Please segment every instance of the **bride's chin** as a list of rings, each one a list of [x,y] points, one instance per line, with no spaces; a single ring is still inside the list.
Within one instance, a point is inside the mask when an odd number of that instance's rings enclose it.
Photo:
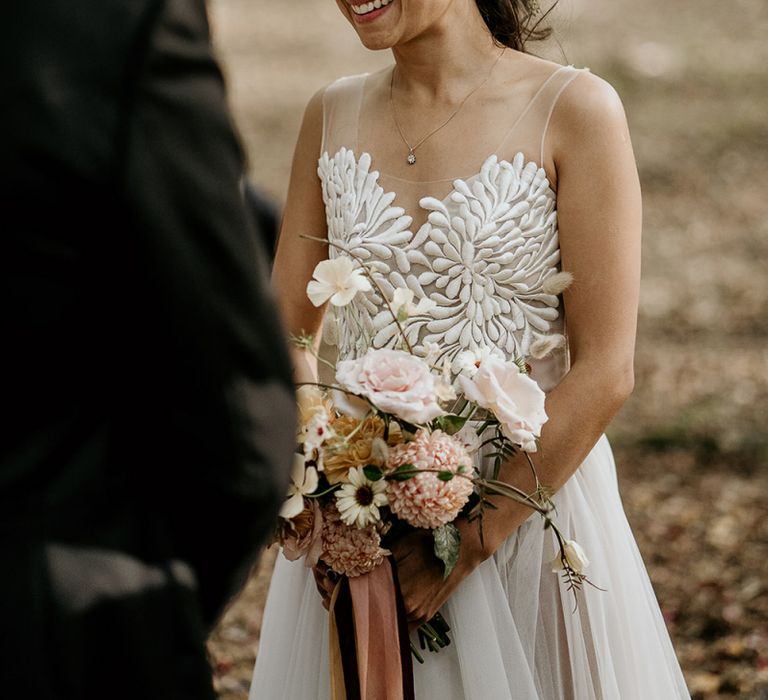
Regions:
[[[362,44],[369,50],[382,50],[391,49],[399,43],[399,21],[401,14],[400,0],[393,0],[386,7],[371,13],[370,20],[367,16],[357,17],[350,7],[347,11],[348,18],[357,33]],[[350,0],[340,0],[345,3]],[[356,5],[359,0],[355,0]]]

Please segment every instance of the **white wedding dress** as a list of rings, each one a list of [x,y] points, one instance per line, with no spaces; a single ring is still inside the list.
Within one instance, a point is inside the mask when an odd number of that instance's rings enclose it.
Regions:
[[[545,282],[560,269],[555,192],[550,188],[542,163],[547,127],[559,95],[581,71],[564,66],[551,74],[526,104],[493,156],[487,158],[477,174],[464,179],[417,183],[375,171],[376,158],[358,150],[358,123],[367,76],[340,79],[326,90],[323,146],[318,169],[326,207],[329,239],[345,245],[375,268],[385,293],[406,286],[438,302],[435,309],[410,321],[411,342],[421,351],[428,342],[437,342],[452,359],[461,351],[486,346],[500,349],[507,356],[528,355],[532,343],[565,330],[558,297],[547,293]],[[414,665],[417,700],[673,700],[690,697],[640,554],[623,511],[611,449],[604,435],[577,471],[555,496],[558,526],[584,547],[591,561],[587,574],[602,591],[586,585],[578,594],[578,606],[551,567],[556,551],[553,537],[535,514],[462,583],[441,611],[451,627],[452,645]],[[324,700],[329,697],[327,618],[310,571],[300,562],[290,563],[279,555],[268,596],[250,700]],[[341,358],[357,356],[372,344],[379,347],[394,341],[394,329],[375,291],[345,307],[329,325]],[[532,375],[546,391],[555,386],[569,368],[567,342],[545,359],[533,362]],[[417,213],[427,218],[417,231],[413,221]]]

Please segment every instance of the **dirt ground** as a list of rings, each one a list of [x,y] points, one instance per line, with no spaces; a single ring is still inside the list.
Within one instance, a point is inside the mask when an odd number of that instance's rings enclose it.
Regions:
[[[615,447],[625,507],[650,573],[694,698],[768,698],[768,428],[768,313],[768,211],[766,181],[768,177],[768,4],[763,0],[674,0],[562,0],[554,15],[555,38],[535,51],[565,63],[588,67],[617,86],[627,109],[643,185],[645,207],[644,262],[635,392],[608,432]],[[332,0],[213,0],[211,7],[216,41],[230,86],[232,105],[249,154],[252,179],[279,202],[284,198],[293,144],[306,100],[321,86],[338,76],[385,66],[390,57],[365,51],[342,21]],[[257,645],[263,604],[274,554],[269,553],[210,641],[221,699],[245,699]]]

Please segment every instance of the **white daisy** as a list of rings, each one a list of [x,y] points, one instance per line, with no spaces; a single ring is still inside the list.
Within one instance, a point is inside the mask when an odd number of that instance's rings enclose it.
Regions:
[[[347,474],[347,480],[335,494],[337,509],[343,522],[350,526],[354,525],[361,528],[373,523],[379,522],[381,518],[379,507],[388,504],[386,492],[387,485],[385,480],[372,481],[367,478],[362,467],[352,467]]]

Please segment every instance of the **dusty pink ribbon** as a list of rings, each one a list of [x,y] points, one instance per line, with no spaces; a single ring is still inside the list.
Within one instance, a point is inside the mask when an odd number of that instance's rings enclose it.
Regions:
[[[414,697],[410,652],[402,605],[398,614],[398,590],[391,563],[388,559],[368,574],[348,579],[348,599],[345,595],[346,584],[342,581],[337,585],[331,604],[330,640],[331,644],[331,684],[333,700],[410,700]],[[354,655],[351,651],[351,639],[346,639],[347,634],[354,637]],[[351,607],[351,617],[344,608],[348,603]],[[356,669],[349,669],[350,664],[356,664]]]

